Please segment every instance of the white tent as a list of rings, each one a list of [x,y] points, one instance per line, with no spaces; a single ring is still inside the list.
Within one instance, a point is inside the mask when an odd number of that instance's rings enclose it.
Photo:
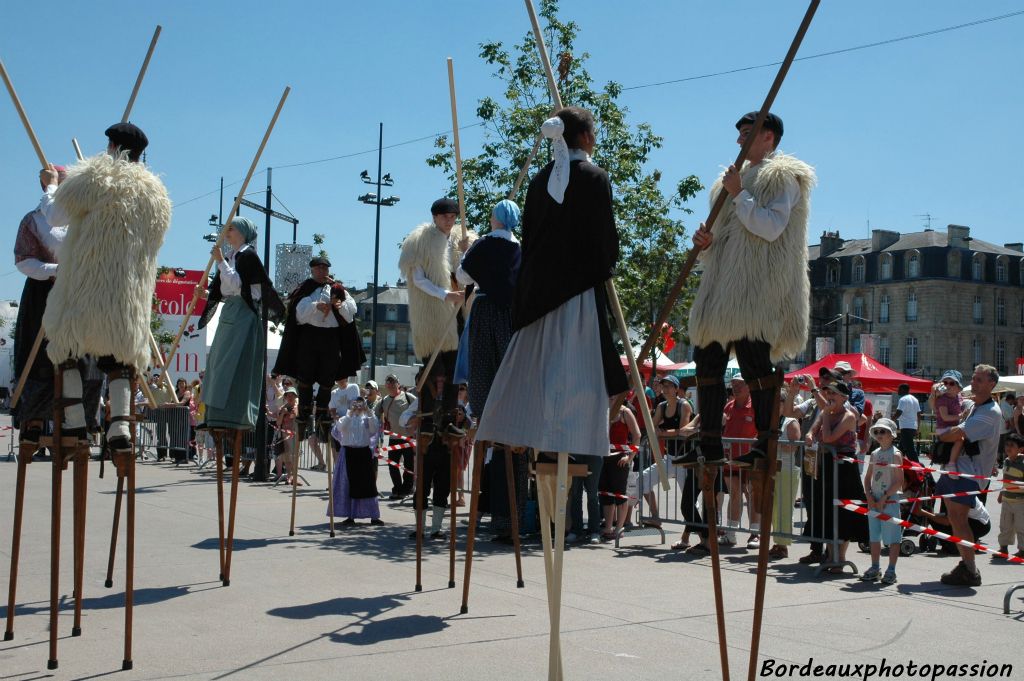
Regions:
[[[1011,391],[1019,394],[1024,392],[1024,375],[1008,375],[1000,378],[995,391]]]

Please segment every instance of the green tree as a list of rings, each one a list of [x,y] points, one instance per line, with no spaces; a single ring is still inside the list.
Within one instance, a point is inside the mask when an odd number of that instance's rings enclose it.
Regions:
[[[597,143],[593,160],[608,172],[614,188],[614,208],[621,242],[617,284],[627,324],[642,336],[631,340],[642,343],[687,254],[686,228],[680,216],[691,212],[684,204],[703,188],[694,175],[678,181],[670,197],[663,193],[661,172],[648,164],[650,153],[663,143],[647,123],[628,124],[628,109],[617,103],[623,88],[613,81],[597,88],[585,65],[591,55],[574,51],[579,28],[574,22],[559,20],[557,0],[541,0],[540,17],[557,72],[557,81],[563,104],[581,106],[593,112],[597,123]],[[480,57],[494,69],[493,77],[502,85],[501,98],[485,97],[478,102],[476,116],[485,125],[482,153],[462,159],[468,225],[486,232],[491,208],[510,191],[533,146],[542,122],[551,115],[553,107],[532,32],[528,32],[522,41],[509,48],[499,42],[481,42]],[[439,136],[427,164],[448,174],[454,196],[456,180],[454,152],[447,136]],[[696,278],[690,281],[668,321],[676,329],[675,338],[680,339]],[[547,148],[542,147],[527,176],[533,176],[548,160]],[[525,194],[524,187],[516,198],[520,202]]]

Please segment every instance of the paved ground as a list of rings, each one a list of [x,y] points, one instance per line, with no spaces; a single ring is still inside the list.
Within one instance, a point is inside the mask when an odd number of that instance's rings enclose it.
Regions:
[[[156,463],[139,466],[134,671],[122,673],[123,550],[119,555],[112,590],[103,587],[115,478],[98,479],[98,463],[90,471],[83,636],[71,639],[71,476],[66,477],[60,653],[60,670],[47,673],[50,463],[35,462],[30,467],[14,642],[0,643],[0,679],[91,678],[114,674],[127,678],[266,679],[479,679],[494,674],[505,680],[546,678],[548,621],[539,541],[525,546],[526,589],[516,589],[511,550],[484,542],[475,564],[469,615],[458,615],[462,583],[461,552],[457,572],[458,589],[448,589],[447,545],[431,544],[424,564],[423,593],[414,593],[414,545],[405,538],[413,518],[410,508],[382,502],[385,527],[341,529],[333,540],[326,535],[325,474],[306,473],[313,486],[300,493],[297,536],[288,537],[289,494],[281,487],[243,483],[240,488],[236,548],[230,588],[218,583],[215,485],[210,473]],[[801,666],[813,657],[814,664],[981,663],[1014,664],[1011,678],[1024,678],[1024,590],[1014,597],[1011,615],[1002,615],[1002,597],[1008,586],[1024,579],[1024,567],[980,561],[985,585],[976,589],[946,588],[937,581],[940,573],[952,567],[955,560],[921,555],[900,561],[898,586],[880,588],[843,577],[817,580],[793,558],[769,571],[761,658]],[[562,640],[567,679],[721,679],[709,560],[674,554],[650,536],[626,538],[618,551],[610,546],[580,546],[566,553]],[[750,642],[754,553],[736,550],[722,556],[732,679],[745,678]],[[1,577],[7,583],[16,464],[0,459]],[[863,570],[869,557],[850,552]]]

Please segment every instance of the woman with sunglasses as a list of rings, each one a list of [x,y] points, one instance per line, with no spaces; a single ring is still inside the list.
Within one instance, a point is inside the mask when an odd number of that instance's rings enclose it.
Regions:
[[[822,494],[812,510],[813,537],[823,537],[827,541],[839,539],[837,555],[831,554],[826,557],[824,563],[832,565],[826,569],[829,574],[841,574],[849,542],[867,542],[868,536],[866,518],[858,514],[838,511],[833,504],[833,498],[859,499],[863,491],[858,466],[853,460],[856,453],[856,430],[858,414],[846,403],[851,391],[848,385],[841,380],[821,387],[820,394],[826,404],[811,431],[813,439],[819,443],[820,467],[818,479]],[[831,512],[838,512],[837,533],[834,533]],[[828,551],[836,544],[827,544]],[[847,457],[852,461],[842,461]]]

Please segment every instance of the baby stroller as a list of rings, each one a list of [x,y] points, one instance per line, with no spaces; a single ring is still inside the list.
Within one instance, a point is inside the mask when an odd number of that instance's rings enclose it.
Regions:
[[[905,464],[909,467],[903,469],[904,479],[904,489],[903,496],[913,498],[929,496],[933,494],[935,485],[933,478],[924,469],[923,465],[916,461],[905,459]],[[937,540],[916,530],[904,529],[900,547],[900,555],[906,557],[911,555],[918,551],[925,552],[932,549],[925,547],[929,543]],[[928,526],[928,519],[916,512],[922,507],[929,511],[932,505],[932,500],[900,504],[900,519],[922,526]],[[858,546],[862,552],[870,552],[870,544],[859,541]],[[914,537],[920,536],[916,543]]]

